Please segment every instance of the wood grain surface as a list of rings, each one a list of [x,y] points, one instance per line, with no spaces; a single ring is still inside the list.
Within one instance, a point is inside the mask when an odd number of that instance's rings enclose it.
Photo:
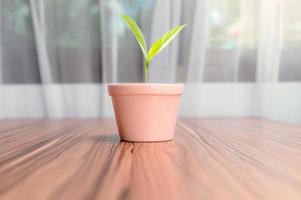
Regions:
[[[145,199],[232,199],[301,199],[301,126],[275,122],[256,118],[208,118],[204,119],[183,119],[178,122],[174,141],[154,143],[132,143],[119,141],[115,124],[113,120],[4,120],[0,120],[0,199],[34,200],[51,199]]]

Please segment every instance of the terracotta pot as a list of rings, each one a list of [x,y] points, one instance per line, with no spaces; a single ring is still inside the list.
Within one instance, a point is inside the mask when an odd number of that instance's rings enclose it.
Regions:
[[[114,111],[119,133],[121,139],[127,141],[143,142],[164,141],[172,140],[173,138],[180,98],[183,93],[184,88],[184,84],[153,84],[143,83],[141,84],[113,84],[108,86],[109,95],[112,97]]]

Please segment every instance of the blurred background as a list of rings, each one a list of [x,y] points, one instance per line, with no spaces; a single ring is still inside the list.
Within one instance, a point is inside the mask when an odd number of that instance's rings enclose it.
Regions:
[[[119,18],[118,13],[125,13],[136,20],[144,33],[148,46],[176,24],[188,24],[184,31],[160,54],[154,59],[150,67],[150,82],[184,82],[186,87],[179,114],[184,117],[205,116],[255,116],[294,123],[301,123],[301,0],[159,0],[79,0],[75,1],[65,0],[0,0],[0,118],[18,118],[47,117],[51,118],[74,117],[113,117],[111,104],[106,87],[108,83],[123,82],[143,82],[143,58],[138,45],[131,33]]]

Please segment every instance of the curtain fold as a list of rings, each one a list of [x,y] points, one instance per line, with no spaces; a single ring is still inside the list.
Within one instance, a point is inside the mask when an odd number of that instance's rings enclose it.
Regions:
[[[191,42],[189,54],[188,68],[188,72],[187,81],[192,82],[202,82],[204,79],[204,69],[206,54],[206,50],[208,43],[208,34],[209,32],[208,27],[209,15],[208,17],[209,11],[209,0],[206,0],[202,1],[195,1],[195,8],[193,20],[193,26],[190,28],[192,29]]]
[[[279,1],[270,0],[266,0],[260,4],[260,20],[259,27],[257,63],[257,70],[256,81],[262,82],[269,81],[277,82],[279,79],[279,71],[280,55],[281,51],[280,47],[282,38],[281,37],[281,21],[282,23],[281,16],[281,7]]]

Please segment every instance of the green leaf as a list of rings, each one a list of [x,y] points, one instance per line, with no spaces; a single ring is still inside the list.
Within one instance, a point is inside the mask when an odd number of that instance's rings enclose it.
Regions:
[[[178,25],[169,31],[162,37],[155,42],[151,47],[149,51],[147,56],[148,62],[150,62],[154,56],[155,56],[167,46],[174,38],[186,25]]]
[[[134,20],[130,17],[126,15],[121,15],[122,20],[126,23],[136,38],[142,51],[145,58],[146,60],[147,56],[147,49],[145,41],[143,34],[141,30]]]

